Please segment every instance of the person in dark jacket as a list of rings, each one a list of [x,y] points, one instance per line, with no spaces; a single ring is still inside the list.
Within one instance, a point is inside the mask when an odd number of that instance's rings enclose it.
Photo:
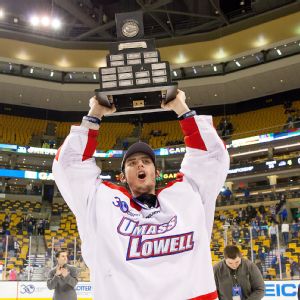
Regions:
[[[263,298],[265,289],[262,275],[257,266],[252,262],[247,259],[242,258],[241,252],[237,246],[233,245],[227,245],[224,250],[224,260],[218,263],[214,267],[214,273],[219,300],[259,300]]]
[[[67,264],[68,260],[67,252],[61,250],[56,253],[57,263],[56,267],[50,271],[47,281],[47,285],[50,290],[55,290],[52,300],[77,300],[77,296],[76,294],[75,287],[78,281],[77,275],[77,271],[75,267]]]

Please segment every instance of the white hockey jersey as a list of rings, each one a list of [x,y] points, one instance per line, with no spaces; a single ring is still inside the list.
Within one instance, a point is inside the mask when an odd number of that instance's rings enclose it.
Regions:
[[[226,148],[214,129],[211,116],[196,116],[180,121],[187,149],[180,170],[181,176],[161,190],[157,192],[159,208],[143,209],[131,200],[131,196],[127,190],[111,183],[102,181],[99,176],[101,171],[97,166],[92,156],[95,150],[98,131],[82,126],[72,126],[71,132],[58,152],[53,164],[53,171],[56,183],[64,199],[75,214],[82,243],[83,258],[90,269],[95,300],[183,300],[190,299],[213,300],[217,299],[210,250],[210,242],[213,224],[216,198],[225,180],[229,167],[229,157]]]

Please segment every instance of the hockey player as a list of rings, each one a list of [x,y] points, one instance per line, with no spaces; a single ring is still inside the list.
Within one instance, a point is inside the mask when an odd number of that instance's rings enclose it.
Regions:
[[[71,131],[56,156],[53,166],[55,180],[62,195],[76,217],[79,232],[82,242],[82,251],[83,257],[90,270],[95,300],[121,300],[125,299],[138,300],[182,300],[187,299],[216,300],[217,296],[210,251],[210,244],[214,215],[216,198],[224,183],[229,166],[228,152],[215,130],[210,116],[197,116],[195,111],[190,111],[185,101],[185,93],[179,90],[176,99],[161,107],[174,111],[178,115],[186,146],[186,153],[182,162],[179,177],[161,190],[155,191],[155,179],[158,174],[155,165],[155,156],[153,151],[147,144],[139,142],[131,146],[124,156],[121,167],[121,181],[129,187],[126,189],[100,179],[101,170],[97,166],[92,156],[95,150],[100,121],[104,115],[113,113],[115,108],[108,108],[100,105],[95,98],[90,98],[90,111],[83,119],[80,126],[72,126]]]

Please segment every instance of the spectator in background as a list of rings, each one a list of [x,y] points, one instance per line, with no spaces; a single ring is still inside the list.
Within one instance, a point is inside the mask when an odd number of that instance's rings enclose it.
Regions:
[[[298,263],[293,260],[294,259],[289,258],[290,268],[290,273],[291,279],[294,279],[294,277],[299,278],[300,274],[300,267]]]
[[[17,234],[20,235],[22,234],[23,226],[22,219],[21,221],[17,223],[16,227],[17,231]]]
[[[28,224],[27,228],[28,234],[29,235],[33,235],[34,227],[32,221],[29,221]]]
[[[244,196],[246,200],[249,198],[250,194],[250,192],[248,188],[245,188],[244,191]]]
[[[17,279],[17,272],[15,268],[12,268],[9,272],[9,281],[16,281]]]
[[[268,237],[268,224],[266,220],[264,219],[262,219],[259,224],[260,228],[260,235],[264,235],[264,236]]]
[[[240,299],[259,300],[264,297],[264,282],[260,271],[254,263],[247,259],[242,258],[242,255],[238,247],[231,245],[227,245],[224,250],[224,260],[218,263],[214,267],[214,271],[215,279],[219,300]]]
[[[258,256],[260,260],[260,261],[264,263],[265,261],[266,256],[266,252],[264,247],[259,247],[258,252]]]
[[[266,213],[266,212],[265,208],[263,204],[261,204],[258,209],[261,215],[265,215]]]
[[[269,235],[271,239],[271,247],[274,248],[275,248],[277,240],[277,228],[274,222],[272,222],[271,226],[269,228]]]
[[[9,235],[10,233],[9,231],[9,227],[10,223],[5,220],[2,222],[2,234],[5,235]]]
[[[252,232],[253,239],[257,239],[258,235],[259,235],[259,230],[260,230],[259,228],[258,221],[257,221],[253,218],[251,222]]]
[[[288,217],[288,213],[287,209],[285,205],[283,205],[282,209],[279,214],[281,218],[281,222],[283,223],[283,222],[287,221]]]
[[[238,210],[238,216],[241,222],[242,220],[243,222],[243,209],[239,209],[241,210]]]
[[[276,207],[277,206],[273,205],[271,206],[270,207],[270,215],[272,222],[276,223]]]
[[[129,146],[129,143],[127,139],[125,138],[123,141],[123,150],[127,150]]]
[[[239,242],[240,236],[240,231],[237,225],[235,225],[234,227],[233,225],[232,232],[232,237],[234,242],[237,243]]]
[[[229,117],[222,117],[219,124],[218,123],[217,130],[218,134],[221,135],[222,138],[226,138],[230,137],[230,136],[233,132],[233,126],[231,122]]]
[[[284,245],[287,246],[289,241],[289,225],[285,220],[284,222],[281,226],[281,230],[283,239]]]
[[[43,220],[39,220],[37,223],[37,235],[43,235]]]
[[[299,230],[299,223],[296,223],[296,222],[294,219],[293,222],[291,226],[291,232],[293,240],[295,238],[297,239],[298,238]]]
[[[14,243],[14,247],[15,255],[20,252],[20,245],[16,237],[13,238]]]
[[[30,195],[32,190],[32,184],[31,183],[27,183],[26,186],[26,191],[27,195]]]
[[[232,196],[232,193],[230,189],[229,188],[228,186],[223,192],[224,193],[222,193],[226,200],[230,200]]]
[[[286,127],[287,129],[291,129],[294,128],[294,118],[292,114],[288,114],[288,117],[286,123]]]
[[[282,194],[281,193],[280,200],[275,206],[275,214],[278,214],[282,208],[286,203],[286,195]]]
[[[23,281],[27,280],[27,277],[25,272],[24,269],[21,269],[18,275],[18,279],[19,281]]]
[[[8,222],[9,224],[11,222],[11,218],[9,214],[7,215],[5,215],[4,221]]]
[[[257,258],[256,260],[255,258],[255,264],[259,270],[262,276],[263,276],[263,268],[261,260]]]

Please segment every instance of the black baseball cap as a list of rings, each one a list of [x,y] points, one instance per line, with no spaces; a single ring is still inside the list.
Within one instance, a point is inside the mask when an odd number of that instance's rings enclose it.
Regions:
[[[123,159],[121,165],[121,169],[122,173],[124,171],[125,163],[129,156],[130,156],[138,152],[143,153],[149,156],[154,164],[155,166],[155,154],[153,150],[147,143],[141,142],[136,142],[128,148],[128,149],[123,157]]]

